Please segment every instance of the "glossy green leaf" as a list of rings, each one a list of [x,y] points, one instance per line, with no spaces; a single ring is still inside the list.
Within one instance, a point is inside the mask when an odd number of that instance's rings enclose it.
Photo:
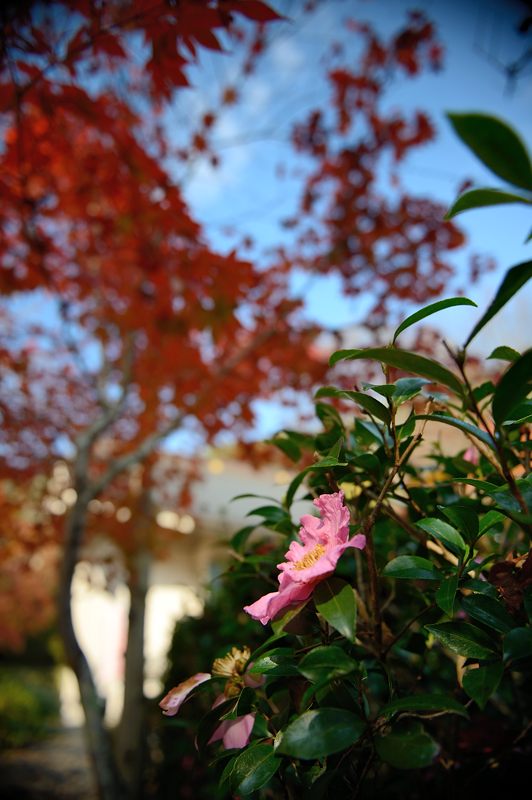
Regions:
[[[519,352],[508,346],[500,346],[495,348],[487,358],[488,359],[496,359],[508,361],[512,362],[519,358],[520,354]]]
[[[484,188],[480,188],[467,191],[459,196],[445,215],[445,219],[450,219],[460,213],[471,209],[502,204],[519,203],[530,204],[531,200],[525,196],[498,189]]]
[[[436,593],[435,598],[438,607],[442,609],[447,616],[453,617],[457,589],[459,580],[457,575],[453,575],[444,579],[441,583]]]
[[[476,578],[468,578],[462,583],[462,588],[470,590],[477,593],[485,594],[489,596],[497,598],[498,596],[498,592],[496,588],[487,581]]]
[[[375,737],[375,746],[377,753],[382,760],[394,767],[400,769],[419,769],[431,765],[439,752],[439,746],[417,721],[398,722],[387,735]]]
[[[488,658],[493,655],[495,651],[492,639],[485,632],[471,624],[464,622],[444,622],[425,626],[441,643],[445,647],[453,652],[468,658]]]
[[[498,507],[507,512],[515,512],[519,513],[521,509],[520,503],[509,488],[507,484],[502,486],[486,489],[486,493],[494,500]],[[515,480],[515,484],[528,508],[532,510],[532,475],[528,478]]]
[[[504,639],[503,648],[504,658],[513,662],[525,658],[532,658],[532,627],[520,627],[515,628],[506,635]]]
[[[249,537],[256,529],[255,524],[250,526],[246,526],[240,529],[235,533],[230,542],[231,546],[235,551],[240,552],[244,549],[246,543]]]
[[[514,407],[503,424],[508,427],[518,425],[520,426],[532,421],[532,399],[526,400]]]
[[[421,529],[439,541],[454,554],[462,559],[467,551],[467,546],[461,534],[453,527],[447,523],[436,518],[427,518],[416,523],[416,527]]]
[[[362,382],[362,387],[366,390],[370,389],[374,391],[387,399],[392,397],[396,390],[396,384],[375,384],[366,382]]]
[[[313,598],[317,610],[333,628],[350,641],[354,643],[356,632],[356,603],[353,588],[346,582],[338,578],[329,578],[318,585],[314,591]]]
[[[501,513],[494,510],[491,510],[484,515],[479,521],[479,534],[482,535],[496,525],[503,521],[504,517]]]
[[[504,374],[496,387],[492,404],[492,414],[496,424],[501,425],[509,416],[514,408],[526,398],[532,390],[532,348],[522,354],[509,368]]]
[[[456,504],[448,506],[438,506],[438,508],[464,536],[467,542],[473,544],[479,536],[479,519],[477,513],[471,508]]]
[[[418,414],[417,419],[425,419],[449,425],[474,436],[492,449],[496,448],[489,434],[481,429],[470,423],[460,419],[455,418],[445,414],[434,413],[432,414]]]
[[[468,713],[464,706],[448,694],[438,693],[432,694],[422,694],[399,698],[387,704],[379,710],[378,716],[391,717],[396,713],[407,711],[431,712],[440,711],[446,711],[467,717]]]
[[[341,350],[333,353],[330,359],[330,367],[341,360],[367,359],[377,360],[383,363],[426,378],[433,382],[446,386],[458,395],[462,395],[463,389],[461,382],[455,374],[437,362],[410,352],[390,347],[349,350]]]
[[[478,333],[519,290],[532,276],[532,261],[527,261],[519,264],[508,270],[499,287],[493,300],[484,314],[474,327],[467,339],[464,345],[464,350]]]
[[[395,383],[395,388],[391,397],[395,406],[399,406],[404,402],[418,395],[425,385],[430,384],[430,381],[424,378],[400,378]]]
[[[495,663],[482,665],[477,668],[471,668],[466,671],[463,677],[463,688],[467,695],[476,702],[480,709],[484,708],[488,700],[497,689],[503,675],[504,669],[502,663]]]
[[[248,795],[266,785],[277,771],[282,760],[275,755],[273,746],[265,743],[252,744],[236,757],[231,768],[228,781],[233,793],[237,795]]]
[[[495,491],[499,489],[497,485],[490,482],[479,479],[469,478],[455,478],[453,483],[461,483],[473,486],[486,492]]]
[[[255,660],[252,667],[248,670],[250,674],[285,676],[285,677],[298,675],[298,671],[294,661],[294,652],[291,648],[279,647],[271,650],[263,654]]]
[[[515,627],[514,620],[506,610],[504,606],[498,599],[482,594],[474,594],[462,598],[461,604],[463,609],[472,618],[500,632],[505,633]]]
[[[432,303],[409,316],[397,327],[393,336],[392,343],[394,343],[401,332],[407,329],[419,321],[438,312],[454,306],[462,306],[467,305],[476,307],[478,305],[468,298],[460,297],[454,297]]]
[[[280,635],[286,630],[291,632],[291,626],[299,622],[298,618],[301,613],[309,601],[305,600],[303,602],[290,606],[285,610],[279,613],[271,623],[272,629],[276,635]]]
[[[439,580],[441,575],[431,561],[422,557],[401,555],[387,563],[382,572],[383,576],[394,578],[424,580]]]
[[[366,724],[363,719],[350,712],[335,708],[321,708],[306,712],[291,722],[283,733],[281,740],[277,748],[278,753],[301,759],[319,759],[347,748],[359,739],[365,730]]]
[[[513,185],[532,192],[532,168],[527,150],[521,139],[515,131],[503,121],[493,116],[479,113],[448,113],[448,117],[456,132],[461,139],[473,152],[494,174]]]
[[[307,467],[299,473],[295,477],[291,482],[287,490],[284,504],[288,509],[291,505],[298,488],[303,482],[307,474],[314,471],[323,470],[328,470],[338,466],[347,466],[346,462],[339,461],[339,460],[328,456]]]
[[[523,594],[524,608],[527,614],[529,621],[532,621],[532,585],[525,589]]]
[[[282,452],[289,457],[292,461],[297,462],[300,460],[302,452],[299,446],[290,438],[283,436],[278,436],[265,441],[267,444],[271,444],[278,448]]]
[[[319,682],[323,680],[327,677],[331,680],[335,678],[344,676],[349,674],[356,670],[358,663],[348,656],[340,647],[333,645],[328,646],[324,645],[314,649],[304,656],[299,663],[298,667],[301,674],[309,680],[313,682]]]
[[[315,396],[316,398],[327,397],[335,397],[352,400],[371,415],[389,425],[390,419],[390,413],[387,407],[382,403],[370,395],[355,391],[342,390],[331,386],[327,386],[319,389]]]

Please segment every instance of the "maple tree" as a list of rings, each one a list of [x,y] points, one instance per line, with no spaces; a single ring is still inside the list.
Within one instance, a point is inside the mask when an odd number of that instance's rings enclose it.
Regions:
[[[304,187],[298,219],[286,222],[297,230],[293,248],[279,248],[264,270],[234,252],[224,255],[213,250],[166,167],[171,148],[162,125],[160,113],[187,82],[186,69],[202,47],[220,51],[227,38],[246,50],[244,72],[249,72],[265,47],[267,27],[280,16],[260,0],[100,3],[80,1],[7,6],[1,37],[0,112],[5,144],[1,154],[0,283],[4,337],[0,354],[4,368],[0,409],[4,423],[1,442],[1,475],[23,481],[49,472],[65,445],[75,497],[62,526],[48,514],[47,523],[57,528],[62,552],[58,609],[66,657],[78,677],[101,798],[118,796],[116,771],[94,682],[73,630],[70,608],[70,589],[82,542],[91,523],[90,501],[114,494],[132,511],[149,502],[150,470],[158,447],[170,433],[183,428],[201,432],[204,441],[213,442],[224,429],[239,437],[253,421],[253,399],[312,387],[327,369],[314,345],[317,330],[301,315],[301,301],[292,298],[288,289],[291,270],[298,265],[311,272],[340,271],[347,292],[356,292],[378,275],[376,304],[367,321],[370,328],[385,321],[390,301],[407,297],[419,301],[438,294],[453,269],[444,256],[464,240],[455,223],[442,221],[439,206],[427,198],[413,198],[399,188],[394,202],[378,190],[375,176],[380,157],[390,150],[397,161],[434,134],[428,119],[420,113],[412,120],[378,110],[391,71],[412,75],[441,59],[433,28],[418,14],[389,42],[379,40],[372,28],[351,26],[367,47],[358,66],[337,65],[330,72],[335,120],[318,110],[293,130],[295,150],[310,156],[315,164]],[[152,548],[151,527],[139,523],[134,536],[132,527],[116,524],[114,532],[124,551],[130,550],[131,585],[138,585],[137,623],[141,617],[146,584],[144,557]],[[142,731],[137,646],[136,674],[137,717],[127,724],[128,797],[139,791],[135,739]],[[205,114],[191,133],[190,152],[215,156],[211,139],[216,113]],[[34,294],[43,306],[42,318],[30,325],[16,311],[17,300]],[[140,491],[132,498],[127,489],[130,467],[146,462]],[[347,143],[356,114],[366,125],[361,141]],[[233,104],[238,95],[228,86],[219,102]],[[131,616],[130,636],[137,635]]]

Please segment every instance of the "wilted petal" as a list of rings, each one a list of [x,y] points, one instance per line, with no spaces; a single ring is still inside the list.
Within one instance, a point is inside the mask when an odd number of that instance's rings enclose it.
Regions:
[[[192,690],[198,685],[212,677],[209,673],[197,673],[170,690],[164,698],[160,701],[159,705],[163,710],[163,714],[170,716],[176,715],[180,707]]]
[[[240,749],[246,746],[249,741],[255,718],[255,713],[250,713],[236,718],[232,720],[225,720],[220,723],[207,743],[210,744],[221,739],[225,749],[229,749],[236,748]]]

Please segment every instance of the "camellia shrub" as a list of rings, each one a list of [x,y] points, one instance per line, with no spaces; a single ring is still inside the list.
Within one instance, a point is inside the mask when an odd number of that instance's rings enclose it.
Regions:
[[[382,364],[383,382],[354,389],[325,386],[316,393],[316,412],[322,427],[316,435],[285,429],[272,442],[302,468],[290,484],[283,502],[265,501],[254,511],[259,526],[275,533],[258,541],[251,524],[231,539],[236,558],[230,577],[250,587],[243,610],[265,632],[262,644],[252,650],[245,641],[228,641],[225,654],[169,691],[160,704],[167,717],[176,715],[184,701],[208,692],[209,709],[198,724],[196,742],[202,760],[219,774],[220,796],[275,798],[377,798],[474,797],[527,785],[532,745],[532,550],[532,480],[530,475],[532,350],[519,353],[504,343],[490,355],[506,365],[496,381],[486,366],[481,381],[473,380],[468,350],[472,340],[532,275],[532,261],[512,267],[460,350],[448,349],[449,365],[399,348],[401,333],[438,310],[475,304],[466,298],[453,298],[434,303],[404,319],[387,347],[336,351],[330,361],[367,359]],[[478,114],[449,115],[458,135],[509,188],[474,189],[459,197],[448,216],[473,208],[507,202],[531,203],[532,169],[528,153],[518,136],[500,120]],[[436,444],[429,427],[436,422],[442,430],[457,429],[455,453]],[[294,517],[292,505],[306,498],[315,511]],[[270,580],[270,591],[257,590]]]

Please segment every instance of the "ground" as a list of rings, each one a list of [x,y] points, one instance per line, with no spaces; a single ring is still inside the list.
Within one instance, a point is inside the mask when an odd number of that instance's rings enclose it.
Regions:
[[[45,740],[23,748],[10,750],[0,753],[0,795],[3,800],[97,800],[81,729],[63,729],[54,732]]]

